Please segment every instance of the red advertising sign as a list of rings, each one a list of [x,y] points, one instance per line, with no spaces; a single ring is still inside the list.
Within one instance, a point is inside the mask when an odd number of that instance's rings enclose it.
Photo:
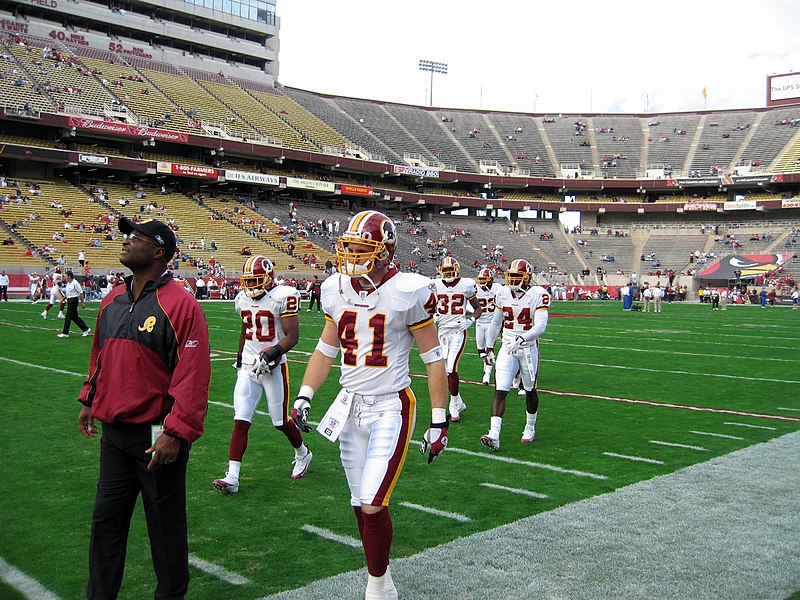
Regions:
[[[171,163],[171,173],[174,175],[186,176],[213,179],[217,179],[219,175],[219,170],[215,168],[206,166],[196,165],[179,164]]]
[[[342,184],[340,187],[342,195],[343,194],[362,196],[371,196],[373,192],[373,188],[364,186]]]
[[[76,117],[69,117],[69,126],[98,131],[123,135],[130,135],[167,141],[182,143],[188,143],[188,134],[177,132],[153,128],[142,125],[130,125],[125,123],[117,122],[102,121],[88,118]]]

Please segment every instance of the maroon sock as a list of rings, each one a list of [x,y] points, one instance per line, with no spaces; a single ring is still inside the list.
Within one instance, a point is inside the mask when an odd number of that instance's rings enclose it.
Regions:
[[[234,420],[234,429],[232,433],[229,451],[229,459],[235,461],[241,462],[247,447],[248,441],[248,431],[252,423],[240,420]]]
[[[387,507],[375,514],[363,513],[364,521],[362,539],[369,574],[378,577],[384,575],[388,566],[393,534],[392,521]]]
[[[364,530],[363,532],[364,526],[364,520],[362,508],[359,506],[354,506],[353,509],[357,520],[357,524],[360,538],[363,540]]]
[[[459,378],[458,373],[452,373],[447,375],[448,387],[450,395],[454,396],[458,395],[459,391]]]
[[[303,443],[302,435],[292,420],[290,420],[280,426],[275,428],[283,432],[294,448],[299,448]]]

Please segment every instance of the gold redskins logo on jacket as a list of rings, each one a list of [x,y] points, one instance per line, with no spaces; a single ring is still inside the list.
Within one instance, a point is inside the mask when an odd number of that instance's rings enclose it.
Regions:
[[[156,316],[149,316],[139,328],[137,329],[141,332],[146,331],[151,334],[155,326],[156,322]]]

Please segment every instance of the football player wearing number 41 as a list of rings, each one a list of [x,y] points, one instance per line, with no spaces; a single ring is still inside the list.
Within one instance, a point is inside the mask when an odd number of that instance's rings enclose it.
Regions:
[[[549,295],[544,288],[532,285],[533,269],[526,260],[513,260],[505,274],[505,283],[495,297],[496,308],[487,334],[492,346],[498,334],[502,329],[502,345],[496,359],[495,387],[489,432],[479,440],[493,451],[499,450],[502,425],[507,396],[515,376],[519,372],[526,396],[526,422],[520,442],[532,442],[535,437],[535,428],[538,412],[538,395],[537,390],[539,357],[538,348],[538,339],[545,331],[548,320]]]
[[[458,366],[466,345],[467,329],[480,317],[483,310],[477,299],[476,283],[474,279],[461,277],[459,262],[451,257],[445,257],[438,268],[439,277],[431,282],[432,299],[427,306],[437,325],[439,340],[443,352],[450,396],[449,409],[451,421],[456,422],[460,420],[460,415],[467,407],[460,394]],[[471,317],[466,313],[471,306],[473,312]]]
[[[304,477],[313,456],[288,412],[289,394],[288,372],[285,354],[295,346],[299,337],[299,320],[300,296],[297,289],[284,285],[276,285],[273,278],[274,268],[272,262],[261,255],[247,258],[242,270],[241,283],[242,290],[235,299],[234,306],[242,321],[236,365],[237,377],[233,393],[234,427],[230,441],[228,470],[224,477],[213,482],[214,487],[225,493],[234,494],[239,491],[240,471],[248,440],[248,432],[263,391],[266,397],[268,414],[274,426],[285,435],[295,450],[294,464],[291,477],[296,479]]]
[[[407,454],[416,416],[416,399],[410,387],[409,354],[415,341],[426,369],[428,390],[431,403],[431,425],[424,434],[421,452],[428,455],[429,463],[446,448],[448,431],[446,376],[435,325],[424,304],[434,296],[428,288],[430,281],[421,275],[398,272],[391,264],[397,241],[393,221],[377,211],[363,211],[353,217],[337,243],[338,271],[322,284],[321,301],[326,320],[321,337],[309,361],[292,415],[300,427],[310,430],[307,424],[312,398],[328,377],[335,358],[341,352],[340,384],[342,388],[318,427],[318,432],[331,441],[339,440],[340,456],[345,473],[367,563],[368,579],[365,598],[369,600],[397,599],[398,595],[389,570],[389,559],[392,541],[392,524],[388,504]]]

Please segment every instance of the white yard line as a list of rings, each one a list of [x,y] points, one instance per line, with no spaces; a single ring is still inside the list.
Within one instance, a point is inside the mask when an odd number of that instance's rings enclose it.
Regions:
[[[682,370],[671,370],[637,367],[633,367],[625,365],[616,365],[604,363],[594,363],[578,361],[569,361],[553,359],[540,359],[541,362],[572,365],[601,368],[606,369],[613,369],[677,375],[703,377],[710,377],[730,379],[750,381],[760,381],[793,384],[798,384],[800,381],[771,378],[751,377],[747,376],[702,372],[694,372]]]
[[[471,522],[472,519],[462,514],[441,510],[414,503],[402,501],[398,503],[401,506],[429,514],[462,522]]]
[[[548,499],[548,495],[522,489],[509,487],[491,483],[485,482],[480,484],[481,486],[492,489],[504,491],[537,499]]]
[[[86,377],[86,373],[78,373],[35,364],[35,363],[24,362],[0,356],[0,361],[11,363],[16,365],[29,367],[51,372],[84,378]]]
[[[727,439],[736,440],[745,440],[742,437],[724,434],[710,432],[694,431],[692,430],[689,432],[698,435]]]
[[[337,534],[327,529],[321,528],[309,524],[305,524],[299,528],[304,531],[328,540],[336,542],[353,548],[362,548],[361,540],[348,536]]]
[[[7,562],[2,558],[0,558],[0,578],[8,585],[18,592],[25,598],[31,600],[59,600],[59,597],[47,589],[38,582]]]
[[[636,456],[613,453],[614,452],[603,452],[603,455],[611,457],[640,462],[651,464],[664,465],[665,463],[664,461],[648,458]]]
[[[690,445],[686,444],[675,443],[657,440],[649,440],[650,443],[663,446],[677,448],[688,449],[705,452],[709,450],[703,447]]]
[[[249,583],[248,579],[217,565],[208,562],[190,553],[189,558],[189,565],[217,578],[231,585],[244,585]]]
[[[767,430],[774,431],[778,428],[768,426],[756,425],[744,423],[734,422],[723,422],[724,425],[735,426],[757,429]]]
[[[784,410],[794,412],[800,412],[800,408],[796,408],[780,407],[775,407],[779,410]]]

